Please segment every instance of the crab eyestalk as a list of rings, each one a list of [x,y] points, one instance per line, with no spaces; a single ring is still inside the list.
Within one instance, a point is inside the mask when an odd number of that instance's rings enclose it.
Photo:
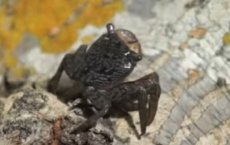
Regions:
[[[109,23],[106,25],[107,31],[110,35],[111,34],[115,32],[115,26],[111,23]]]
[[[136,37],[131,31],[123,29],[119,29],[115,31],[117,32],[116,33],[121,40],[126,44],[131,52],[130,53],[133,57],[134,58],[138,61],[141,60],[142,57],[141,46],[137,38]]]

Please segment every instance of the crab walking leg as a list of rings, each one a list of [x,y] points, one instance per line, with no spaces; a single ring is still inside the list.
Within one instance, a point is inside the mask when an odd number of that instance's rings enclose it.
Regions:
[[[154,72],[152,73],[134,81],[123,83],[114,87],[106,91],[110,94],[113,94],[109,100],[116,104],[122,108],[124,108],[128,111],[138,110],[139,112],[140,124],[141,132],[142,136],[146,131],[146,127],[152,123],[155,117],[157,109],[159,99],[161,91],[159,83],[159,79],[158,74]],[[136,104],[135,101],[139,101]]]
[[[146,130],[146,128],[147,124],[146,126],[147,120],[146,121],[147,117],[147,102],[148,100],[146,92],[143,88],[140,88],[139,92],[138,90],[138,105],[139,115],[140,121],[141,135],[145,134]]]
[[[78,134],[76,133],[82,132],[90,128],[91,127],[95,126],[98,119],[99,119],[105,115],[108,111],[111,106],[112,105],[108,104],[106,105],[98,112],[89,118],[81,124],[75,128],[69,133],[71,133]]]
[[[153,121],[155,117],[158,105],[159,98],[161,93],[161,89],[159,85],[156,85],[155,89],[153,89],[149,92],[151,92],[149,95],[148,108],[147,123],[146,125],[149,126]]]
[[[131,129],[132,129],[134,133],[137,138],[138,139],[142,138],[141,137],[138,132],[134,123],[134,121],[132,117],[128,112],[129,111],[137,111],[138,109],[138,107],[136,107],[136,104],[132,103],[134,106],[135,104],[135,108],[127,108],[129,109],[128,111],[126,107],[125,109],[124,106],[125,105],[128,103],[122,104],[123,103],[119,104],[121,103],[118,104],[114,104],[112,105],[112,109],[116,109],[115,110],[120,112],[123,116],[126,121]],[[130,103],[129,105],[131,105]]]
[[[74,64],[79,64],[81,65],[80,61],[82,61],[85,55],[87,47],[87,45],[81,45],[78,49],[74,54],[69,54],[65,55],[61,63],[58,68],[57,72],[55,74],[50,80],[48,83],[47,90],[52,93],[56,93],[59,81],[63,72],[63,71],[67,71],[66,72],[70,78],[74,78],[73,73],[71,73],[71,70],[75,68],[76,68],[76,71],[78,71],[79,66]]]

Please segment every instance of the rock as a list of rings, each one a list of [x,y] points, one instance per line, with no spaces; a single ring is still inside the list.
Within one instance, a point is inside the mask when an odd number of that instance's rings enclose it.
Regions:
[[[94,145],[98,144],[107,145],[119,145],[120,143],[115,137],[113,131],[111,127],[110,120],[103,119],[99,120],[97,126],[85,132],[77,134],[67,132],[72,129],[85,120],[85,118],[81,110],[76,108],[75,110],[69,111],[69,107],[65,104],[58,100],[57,97],[49,93],[44,90],[36,90],[30,87],[26,87],[17,91],[4,100],[4,102],[0,101],[0,143],[2,145],[41,145],[45,144],[60,145],[85,145],[83,144]]]

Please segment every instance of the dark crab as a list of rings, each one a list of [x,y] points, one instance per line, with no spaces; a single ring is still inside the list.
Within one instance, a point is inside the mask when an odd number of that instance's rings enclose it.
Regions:
[[[111,108],[114,107],[127,113],[128,111],[139,110],[140,126],[142,136],[146,131],[146,127],[152,123],[156,114],[159,99],[161,92],[158,75],[154,72],[137,80],[130,82],[123,82],[126,77],[132,72],[138,61],[142,60],[141,47],[135,35],[130,31],[123,29],[119,29],[115,30],[113,24],[107,24],[107,32],[100,37],[87,49],[88,45],[81,45],[77,51],[73,54],[67,54],[63,59],[56,73],[48,83],[48,92],[56,93],[58,84],[63,71],[65,71],[69,78],[81,83],[84,87],[82,94],[82,99],[85,99],[93,108],[97,112],[77,127],[73,132],[77,133],[85,130],[95,125],[98,119],[106,115]]]

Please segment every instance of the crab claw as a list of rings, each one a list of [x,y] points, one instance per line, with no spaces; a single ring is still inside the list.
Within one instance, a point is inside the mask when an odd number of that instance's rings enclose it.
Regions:
[[[139,96],[138,100],[139,104],[139,115],[140,119],[141,131],[142,135],[145,134],[146,130],[146,127],[150,125],[153,121],[155,117],[158,105],[158,101],[161,93],[161,89],[159,83],[159,78],[157,74],[155,72],[143,77],[136,81],[138,84],[138,82],[142,84],[139,91]]]
[[[155,117],[158,105],[159,98],[161,93],[161,89],[159,83],[158,85],[159,81],[159,78],[157,74],[156,73],[152,73],[150,77],[155,84],[153,83],[155,85],[152,85],[153,88],[149,90],[148,94],[149,93],[148,107],[147,124],[145,125],[149,126],[153,121]]]

